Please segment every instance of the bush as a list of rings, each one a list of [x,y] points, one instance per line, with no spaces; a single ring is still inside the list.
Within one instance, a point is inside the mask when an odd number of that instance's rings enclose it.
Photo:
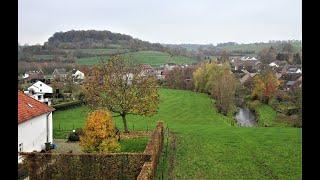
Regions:
[[[115,128],[114,124],[112,120],[112,114],[108,111],[101,109],[100,110],[96,110],[90,113],[89,114],[87,118],[84,130],[84,133],[80,140],[80,146],[83,148],[84,152],[90,153],[91,152],[115,152],[120,151],[120,145],[117,140],[116,135]]]
[[[75,133],[76,132],[71,132],[68,137],[68,141],[72,142],[79,141],[80,140],[80,136]]]
[[[73,101],[59,104],[58,104],[51,106],[57,110],[65,109],[70,108],[76,106],[82,105],[83,103],[82,101],[78,100],[77,101]]]
[[[284,123],[288,126],[295,127],[301,127],[302,125],[302,120],[301,116],[295,115],[288,116],[288,115],[282,113],[278,113],[277,118],[277,122]]]
[[[28,168],[26,164],[25,163],[21,163],[19,164],[18,165],[18,179],[20,180],[21,178],[21,180],[27,177],[28,175]]]
[[[247,102],[247,106],[250,110],[255,111],[256,111],[256,110],[261,104],[262,103],[258,100],[253,100],[255,101],[251,101]]]
[[[81,128],[77,128],[75,131],[76,135],[81,136],[84,134],[83,129]]]

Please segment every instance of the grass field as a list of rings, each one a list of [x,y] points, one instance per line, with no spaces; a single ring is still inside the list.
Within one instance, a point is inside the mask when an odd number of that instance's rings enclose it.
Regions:
[[[138,138],[124,139],[120,141],[121,148],[121,152],[142,152],[144,151],[149,140],[149,138],[147,137],[140,137]]]
[[[124,55],[127,59],[130,55],[136,63],[141,64],[145,64],[145,63],[149,64],[154,67],[158,67],[163,64],[171,62],[173,63],[180,64],[190,64],[196,62],[195,59],[190,58],[188,57],[178,56],[170,57],[170,55],[166,53],[155,51],[141,51],[137,52],[127,53]],[[83,65],[93,65],[99,63],[100,60],[108,60],[109,56],[105,55],[106,56],[100,56],[84,58],[77,59],[77,63]]]
[[[301,128],[263,127],[252,128],[238,127],[232,127],[227,122],[227,118],[217,113],[210,99],[207,95],[187,91],[175,90],[161,89],[160,94],[161,103],[160,104],[158,114],[152,117],[127,116],[129,129],[141,130],[154,129],[157,120],[163,120],[168,128],[177,135],[177,147],[173,172],[174,179],[301,179],[302,170],[301,165]],[[58,124],[64,127],[72,128],[72,124],[83,125],[86,107],[80,107],[74,109],[55,112],[53,116],[55,137],[60,134],[56,132]],[[116,125],[122,129],[122,123],[120,118],[115,118]]]
[[[260,105],[259,105],[256,110],[258,114],[259,118],[258,122],[259,126],[263,127],[266,126],[270,126],[274,125],[274,123],[276,119],[277,113],[271,106],[264,104]]]
[[[54,57],[54,55],[34,55],[33,58],[37,60],[52,60]]]

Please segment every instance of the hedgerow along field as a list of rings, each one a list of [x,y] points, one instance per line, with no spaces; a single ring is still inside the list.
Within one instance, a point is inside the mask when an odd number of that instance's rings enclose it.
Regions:
[[[259,127],[251,128],[230,126],[228,122],[228,118],[218,113],[214,107],[213,102],[206,94],[202,94],[189,91],[162,89],[160,91],[160,102],[158,114],[152,117],[127,116],[129,130],[139,130],[154,129],[157,120],[163,120],[170,131],[175,133],[177,137],[177,149],[175,155],[175,161],[173,171],[173,175],[175,179],[301,179],[302,169],[301,160],[302,162],[301,128],[269,127]],[[81,127],[84,123],[86,107],[79,107],[78,108],[62,111],[55,112],[53,116],[55,136],[59,135],[57,128],[58,124],[67,128],[70,128],[74,122]],[[122,130],[122,120],[119,118],[115,118],[116,125]]]
[[[172,57],[167,53],[156,51],[137,51],[139,52],[135,52],[125,53],[124,55],[127,59],[130,55],[136,63],[141,64],[149,64],[153,67],[159,67],[159,66],[167,63],[186,64],[191,64],[196,62],[196,60],[188,57],[180,56],[174,56]],[[85,58],[81,58],[77,60],[77,63],[81,65],[93,65],[97,64],[102,60],[109,60],[107,59],[111,56],[108,55],[104,55],[106,56],[98,56]]]

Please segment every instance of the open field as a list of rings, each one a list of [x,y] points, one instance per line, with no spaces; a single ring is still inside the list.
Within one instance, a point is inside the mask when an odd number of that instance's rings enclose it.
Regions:
[[[302,173],[301,160],[302,162],[301,147],[301,128],[263,127],[250,128],[242,127],[232,127],[227,122],[227,118],[216,112],[211,99],[205,94],[201,94],[188,91],[177,90],[161,89],[160,94],[161,103],[160,104],[158,114],[152,117],[129,116],[127,117],[129,129],[140,130],[154,129],[157,120],[163,120],[170,131],[175,133],[177,137],[177,147],[173,172],[174,179],[301,179]],[[58,111],[53,114],[54,127],[55,137],[63,134],[57,130],[58,126],[72,129],[73,123],[80,127],[83,126],[87,108],[83,107],[62,111]],[[122,129],[122,121],[119,117],[114,119],[117,126]]]
[[[136,52],[126,53],[125,56],[127,59],[130,55],[133,58],[136,63],[141,64],[145,64],[145,63],[149,64],[153,67],[158,67],[163,64],[167,63],[186,64],[191,64],[197,61],[194,59],[188,57],[178,56],[170,57],[170,55],[166,53],[155,51],[138,51],[140,52]],[[93,65],[99,63],[100,60],[106,60],[110,57],[107,55],[103,56],[98,56],[78,59],[77,62],[78,63],[82,65]]]

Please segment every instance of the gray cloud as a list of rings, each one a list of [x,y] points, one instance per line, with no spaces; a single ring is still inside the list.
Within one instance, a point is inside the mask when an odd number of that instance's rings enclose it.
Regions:
[[[302,39],[302,25],[301,0],[228,0],[220,1],[200,0],[196,1],[168,0],[157,1],[153,0],[104,0],[57,0],[53,1],[47,0],[19,0],[18,13],[18,27],[19,25],[18,35],[19,43],[23,44],[26,43],[32,44],[45,42],[55,32],[72,30],[86,30],[90,29],[103,30],[109,30],[115,32],[124,33],[140,39],[152,42],[171,43],[214,43],[232,41],[247,43],[274,40]]]

